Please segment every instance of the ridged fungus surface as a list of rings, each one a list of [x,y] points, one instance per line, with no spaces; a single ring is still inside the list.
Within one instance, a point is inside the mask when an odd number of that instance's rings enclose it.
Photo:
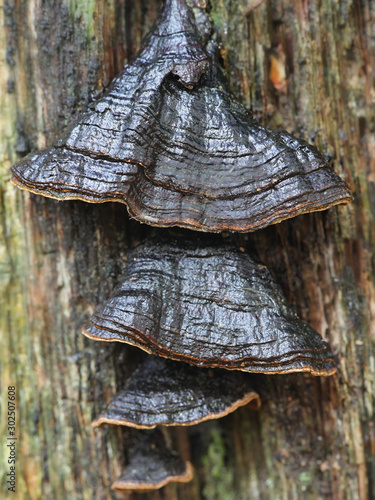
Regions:
[[[138,433],[137,443],[129,449],[129,463],[123,472],[122,476],[111,485],[113,489],[119,491],[133,490],[148,491],[158,489],[171,482],[189,482],[193,477],[193,468],[190,462],[184,460],[175,452],[166,447],[161,431],[157,431]]]
[[[178,363],[158,357],[148,356],[144,363],[133,373],[127,381],[123,390],[118,393],[98,419],[93,422],[94,428],[105,424],[130,426],[141,429],[153,428],[158,425],[168,426],[181,425],[194,425],[203,421],[222,417],[232,412],[241,406],[251,403],[254,409],[258,409],[260,405],[260,398],[251,386],[251,376],[240,373],[233,373],[222,370],[212,370],[194,367],[184,363]]]
[[[208,232],[234,231],[243,232],[256,230],[303,213],[327,209],[334,205],[351,201],[350,191],[340,177],[336,175],[316,148],[286,132],[272,131],[257,123],[230,93],[210,36],[211,24],[207,16],[197,22],[194,13],[183,0],[166,0],[159,18],[146,38],[139,54],[114,81],[108,92],[50,149],[31,154],[13,167],[13,182],[21,188],[58,199],[78,199],[90,202],[120,201],[126,204],[129,212],[138,221],[160,227],[177,226]]]
[[[164,242],[149,241],[129,253],[124,275],[112,296],[92,317],[88,325],[83,329],[83,333],[92,339],[104,341],[119,341],[134,345],[150,353],[204,367],[213,367],[272,374],[305,371],[317,375],[329,375],[335,372],[336,366],[329,346],[316,331],[297,317],[288,305],[279,287],[266,268],[232,246],[223,244],[205,246],[200,243]]]

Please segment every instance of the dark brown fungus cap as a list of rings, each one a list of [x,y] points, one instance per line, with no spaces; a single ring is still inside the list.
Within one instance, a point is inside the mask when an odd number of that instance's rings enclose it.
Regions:
[[[251,402],[257,410],[260,406],[260,398],[251,386],[251,376],[240,373],[232,373],[227,371],[200,369],[184,363],[178,363],[158,357],[148,356],[144,363],[135,371],[127,381],[123,390],[118,393],[98,419],[93,422],[93,426],[97,427],[104,424],[123,425],[143,429],[152,428],[158,425],[170,426],[179,425],[193,425],[203,421],[222,417]]]
[[[157,226],[179,226],[208,232],[235,231],[252,231],[303,213],[327,209],[334,205],[350,201],[351,194],[344,182],[335,174],[316,148],[286,132],[272,131],[257,123],[235,99],[228,89],[226,80],[218,63],[213,42],[208,43],[213,62],[204,47],[210,32],[210,22],[197,21],[183,0],[168,0],[137,58],[117,77],[108,93],[94,105],[94,109],[81,118],[55,147],[29,156],[13,167],[13,182],[20,187],[58,199],[79,199],[90,202],[120,201],[126,204],[131,215],[138,221]]]
[[[201,244],[178,243],[170,244],[149,242],[129,253],[124,276],[107,303],[94,314],[82,333],[95,340],[127,342],[153,354],[206,367],[215,367],[271,374],[304,371],[319,375],[329,375],[335,372],[336,366],[328,344],[322,340],[321,336],[293,313],[280,289],[266,268],[231,246],[221,245],[205,247]]]
[[[190,462],[186,462],[175,452],[168,449],[165,444],[162,434],[158,431],[149,432],[138,433],[137,443],[133,443],[128,465],[119,479],[113,483],[112,488],[119,491],[132,490],[140,490],[145,491],[154,490],[162,487],[171,482],[189,482],[193,477],[193,468]]]

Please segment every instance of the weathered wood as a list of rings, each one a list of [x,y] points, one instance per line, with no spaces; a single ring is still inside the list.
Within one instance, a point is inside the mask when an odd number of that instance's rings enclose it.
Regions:
[[[273,1],[218,0],[212,3],[212,15],[223,45],[223,55],[234,93],[268,126],[281,127],[314,143],[331,161],[336,172],[350,182],[356,201],[349,206],[298,218],[250,235],[237,236],[243,246],[254,250],[275,275],[296,312],[329,340],[340,361],[340,372],[326,380],[298,374],[283,376],[256,376],[254,381],[263,403],[258,415],[244,408],[218,421],[167,434],[186,459],[189,454],[197,471],[192,484],[173,486],[141,498],[196,499],[375,499],[375,434],[374,411],[375,379],[375,227],[374,104],[375,4],[369,0]],[[57,202],[17,191],[9,182],[11,164],[32,149],[44,147],[95,98],[140,46],[140,41],[155,18],[158,6],[154,0],[26,1],[9,0],[0,5],[0,210],[1,216],[0,271],[1,428],[5,432],[6,386],[17,386],[17,492],[12,498],[93,499],[120,498],[110,490],[111,481],[120,476],[127,447],[126,432],[118,429],[91,430],[90,423],[117,390],[142,354],[136,350],[113,344],[108,346],[85,339],[79,332],[96,305],[108,297],[124,266],[127,249],[156,231],[127,219],[126,208],[119,204],[87,205],[81,202]],[[2,493],[8,468],[3,446],[0,472]]]

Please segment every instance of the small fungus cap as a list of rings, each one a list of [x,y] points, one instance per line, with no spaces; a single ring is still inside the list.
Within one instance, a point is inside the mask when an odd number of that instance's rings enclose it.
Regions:
[[[194,425],[203,421],[222,417],[232,412],[239,407],[251,403],[253,408],[259,409],[261,400],[252,387],[251,376],[240,373],[236,373],[220,370],[210,370],[197,368],[184,363],[179,363],[149,355],[142,364],[128,379],[123,390],[117,394],[97,420],[93,422],[94,428],[105,424],[122,425],[143,429],[153,428],[158,425],[168,426],[183,425]]]
[[[144,433],[138,433],[138,438],[136,446],[132,450],[128,466],[125,469],[122,476],[112,484],[112,488],[118,491],[149,491],[158,489],[171,482],[189,482],[193,477],[193,468],[190,462],[183,460],[176,452],[172,451],[166,447],[162,434],[158,431],[152,431],[152,433]]]

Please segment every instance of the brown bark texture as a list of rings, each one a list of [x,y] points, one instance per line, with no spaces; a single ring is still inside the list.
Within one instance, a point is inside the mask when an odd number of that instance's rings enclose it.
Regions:
[[[192,483],[168,486],[152,494],[130,494],[124,498],[232,500],[347,499],[375,499],[375,164],[374,107],[375,3],[370,0],[211,0],[211,13],[222,44],[224,59],[233,92],[265,124],[305,138],[331,160],[334,170],[348,182],[356,198],[352,204],[316,214],[302,216],[254,233],[236,236],[244,248],[256,252],[280,283],[292,307],[329,341],[339,361],[339,370],[333,377],[321,378],[305,374],[254,376],[254,386],[263,400],[259,413],[245,407],[222,419],[166,433],[167,440],[196,466]],[[161,5],[153,0],[3,0],[0,4],[0,344],[1,404],[0,498],[27,499],[106,499],[123,498],[109,488],[126,463],[129,432],[119,427],[92,429],[90,424],[144,355],[139,350],[114,343],[106,345],[83,337],[80,330],[99,303],[108,298],[123,269],[128,248],[158,232],[166,234],[168,230],[156,230],[129,219],[125,205],[110,203],[94,205],[77,202],[59,202],[16,190],[9,182],[11,165],[29,151],[48,146],[106,87],[127,61],[135,56]],[[7,491],[8,452],[6,448],[8,386],[16,386],[16,494]],[[195,233],[186,231],[186,238],[194,239]]]

